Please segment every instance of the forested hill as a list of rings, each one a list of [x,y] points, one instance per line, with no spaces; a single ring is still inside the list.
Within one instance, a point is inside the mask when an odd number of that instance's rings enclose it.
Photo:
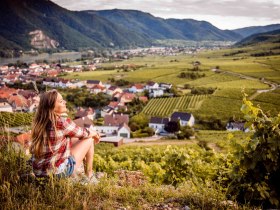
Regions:
[[[164,19],[155,17],[150,14],[133,10],[109,10],[96,12],[90,11],[70,11],[61,7],[50,1],[46,0],[1,0],[0,5],[0,13],[1,17],[0,28],[0,43],[2,49],[11,48],[23,49],[40,48],[54,48],[71,49],[103,47],[125,48],[139,46],[151,46],[156,39],[172,39],[195,40],[229,40],[234,41],[239,40],[241,36],[233,32],[220,30],[209,23],[204,21],[168,19]],[[32,39],[37,34],[37,41],[32,43]],[[33,35],[29,34],[33,31]]]
[[[254,26],[242,28],[233,30],[235,32],[239,34],[243,37],[244,37],[244,38],[252,35],[255,34],[263,33],[273,31],[280,29],[280,24],[270,24],[272,25],[262,26]]]
[[[135,10],[122,10],[116,9],[112,10],[90,11],[70,11],[59,6],[48,0],[0,0],[0,13],[1,17],[0,26],[0,50],[11,49],[21,49],[28,50],[33,48],[44,49],[50,49],[57,48],[61,49],[78,50],[82,48],[122,48],[145,47],[154,45],[159,40],[164,40],[169,39],[199,41],[205,40],[210,41],[238,41],[242,39],[245,33],[240,29],[234,31],[226,30],[222,30],[205,21],[199,21],[191,19],[166,19],[155,17],[151,14]],[[262,32],[262,28],[255,28],[253,33]]]
[[[240,41],[241,42],[236,43],[236,46],[245,46],[258,44],[263,43],[279,43],[280,45],[280,29],[277,30],[264,33],[255,34],[248,37]]]
[[[105,47],[114,46],[118,47],[139,46],[143,46],[151,44],[150,40],[134,32],[118,26],[102,17],[96,15],[83,12],[76,12],[67,10],[47,0],[0,0],[0,13],[1,17],[0,28],[0,45],[6,47],[16,47],[26,49],[32,48],[31,41],[32,36],[29,33],[33,31],[40,30],[50,39],[55,41],[58,43],[57,47],[68,49],[75,49],[89,47]]]
[[[234,41],[238,40],[243,37],[238,34],[228,30],[221,30],[214,26],[208,22],[204,21],[199,21],[191,19],[166,19],[155,17],[150,14],[135,10],[125,10],[116,9],[112,10],[88,11],[88,13],[93,14],[97,14],[111,21],[120,26],[124,26],[129,29],[147,37],[151,39],[172,39],[193,40],[197,41],[204,40],[229,41]]]

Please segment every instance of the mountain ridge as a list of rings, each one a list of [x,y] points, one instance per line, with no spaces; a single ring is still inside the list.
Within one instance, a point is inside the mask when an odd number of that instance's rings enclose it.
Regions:
[[[205,21],[199,21],[191,19],[165,19],[153,16],[149,13],[136,10],[122,10],[118,9],[108,10],[103,10],[71,11],[59,6],[53,2],[48,0],[2,0],[0,3],[0,13],[1,17],[0,28],[0,50],[12,49],[23,50],[29,50],[37,47],[48,48],[50,45],[41,44],[35,45],[31,44],[32,38],[29,34],[33,31],[40,30],[48,40],[40,40],[41,43],[49,43],[51,39],[53,43],[51,46],[61,49],[74,50],[94,48],[110,48],[119,49],[123,48],[144,47],[155,45],[157,40],[169,40],[167,39],[194,41],[238,41],[243,38],[242,34],[230,30],[222,30]]]
[[[263,33],[254,34],[243,39],[235,44],[235,46],[245,46],[257,44],[261,42],[265,42],[280,43],[280,29],[276,30]]]
[[[97,11],[93,10],[86,11],[91,14],[97,14],[119,25],[123,25],[127,26],[131,30],[136,31],[154,39],[179,39],[197,41],[207,40],[220,41],[236,41],[242,38],[240,35],[234,32],[228,32],[227,30],[223,30],[219,29],[208,22],[204,21],[199,21],[191,19],[165,19],[157,17],[152,16],[151,14],[142,12],[137,10],[128,10],[115,9],[111,10],[101,10]]]

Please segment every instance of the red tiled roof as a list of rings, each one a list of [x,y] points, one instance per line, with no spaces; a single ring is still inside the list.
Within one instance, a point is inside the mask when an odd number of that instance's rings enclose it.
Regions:
[[[4,88],[0,88],[0,98],[8,98],[11,94],[16,93],[17,93],[17,90],[13,88],[3,87]]]
[[[24,107],[28,106],[28,104],[27,99],[20,95],[11,95],[8,99],[8,100],[10,104],[15,103],[16,107]]]
[[[119,126],[123,123],[124,123],[128,124],[129,120],[129,116],[125,114],[121,115],[117,114],[115,115],[105,115],[104,120],[104,125],[107,126]]]
[[[135,85],[136,89],[143,89],[145,87],[141,84],[135,84],[134,87]]]
[[[149,99],[145,96],[140,96],[139,99],[140,101],[147,102],[148,100]]]
[[[78,126],[83,127],[91,127],[89,126],[93,125],[93,121],[91,120],[87,117],[82,117],[80,118],[74,120],[74,121]]]
[[[131,100],[135,98],[135,94],[131,93],[125,93],[122,95],[122,99],[123,98],[127,100]]]
[[[119,103],[120,102],[110,102],[108,106],[112,107],[113,108],[117,107]]]

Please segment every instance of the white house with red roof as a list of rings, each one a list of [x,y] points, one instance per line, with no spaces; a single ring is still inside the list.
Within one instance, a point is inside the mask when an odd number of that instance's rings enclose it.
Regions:
[[[104,86],[98,85],[94,85],[93,87],[89,89],[90,91],[90,93],[97,94],[103,92],[103,93],[106,92],[106,88]]]
[[[27,112],[29,108],[28,100],[24,97],[20,95],[16,94],[12,94],[11,97],[10,95],[8,99],[9,105],[10,103],[13,108],[13,111],[20,112],[22,111]]]
[[[13,112],[12,106],[9,104],[7,99],[1,98],[0,99],[0,112]]]
[[[112,96],[116,93],[119,92],[117,93],[121,93],[124,91],[122,89],[116,86],[110,86],[107,90],[106,92],[107,94]]]
[[[133,93],[123,93],[123,94],[120,98],[120,102],[124,104],[131,102],[132,102],[132,100],[137,96]]]
[[[8,72],[9,68],[9,67],[5,65],[6,66],[0,66],[0,71],[2,71],[2,73],[7,72]]]
[[[129,89],[128,88],[129,92],[136,93],[142,93],[144,90],[144,85],[140,84],[136,84],[132,85]]]
[[[40,68],[41,66],[35,63],[33,63],[29,65],[29,68],[32,69]]]
[[[0,88],[0,98],[5,98],[7,99],[10,95],[18,93],[17,92],[17,90],[13,88],[10,88],[6,86],[4,86]]]

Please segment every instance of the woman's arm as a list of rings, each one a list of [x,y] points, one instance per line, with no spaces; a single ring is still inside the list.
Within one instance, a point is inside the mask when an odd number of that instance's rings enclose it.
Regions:
[[[84,128],[81,127],[76,125],[70,118],[65,118],[63,121],[63,129],[64,135],[68,136],[72,138],[72,137],[76,137],[81,139],[93,137],[98,135],[97,132],[90,129]]]

